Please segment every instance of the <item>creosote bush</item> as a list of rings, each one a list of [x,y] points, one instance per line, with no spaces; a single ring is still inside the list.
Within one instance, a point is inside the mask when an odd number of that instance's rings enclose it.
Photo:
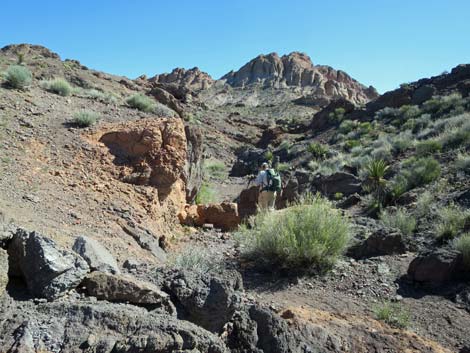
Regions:
[[[64,79],[62,78],[56,78],[52,80],[43,81],[41,82],[41,86],[46,90],[53,93],[63,96],[67,96],[71,94],[73,90],[72,86]]]
[[[331,202],[319,196],[307,195],[304,199],[293,205],[280,211],[270,212],[260,212],[253,219],[253,227],[249,229],[242,226],[238,234],[241,240],[245,256],[253,259],[262,265],[278,265],[285,268],[299,270],[311,268],[321,271],[329,269],[344,252],[350,240],[349,229],[349,222],[338,210],[333,207]]]
[[[393,327],[398,328],[404,329],[408,327],[410,323],[410,315],[408,311],[404,309],[400,303],[385,302],[381,305],[375,309],[375,315],[377,319],[384,322]]]
[[[126,103],[131,107],[146,112],[152,112],[155,108],[155,101],[145,95],[139,93],[131,96],[126,99]]]
[[[407,236],[412,235],[416,227],[416,219],[403,208],[399,208],[395,211],[390,211],[386,209],[382,212],[380,216],[381,220],[385,226],[392,228],[398,229],[402,234]]]
[[[467,270],[470,270],[470,233],[466,233],[454,241],[454,247],[462,254],[463,262],[464,265]]]
[[[19,89],[23,89],[30,85],[32,81],[32,75],[29,69],[23,66],[19,65],[11,65],[7,70],[5,74],[5,79],[6,85],[12,88]]]
[[[98,113],[91,111],[85,110],[81,110],[83,111],[76,112],[73,117],[72,123],[80,127],[88,127],[94,125],[100,117]]]
[[[435,229],[437,238],[442,241],[453,239],[464,229],[466,225],[470,220],[470,211],[461,209],[461,208],[454,204],[451,204],[443,208],[438,211],[439,220],[437,224]]]

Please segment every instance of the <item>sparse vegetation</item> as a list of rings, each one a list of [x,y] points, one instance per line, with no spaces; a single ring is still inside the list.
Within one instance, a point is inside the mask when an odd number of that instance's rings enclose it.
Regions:
[[[197,273],[206,273],[216,271],[220,266],[220,261],[214,258],[214,254],[210,254],[205,248],[195,248],[191,247],[185,249],[181,252],[170,258],[168,262],[171,267],[175,267],[184,270],[193,271]]]
[[[143,94],[138,93],[131,96],[126,99],[126,103],[131,107],[145,112],[152,112],[155,108],[155,101],[149,97]]]
[[[442,241],[444,241],[456,238],[459,233],[464,229],[466,223],[470,221],[470,210],[463,210],[455,204],[451,204],[441,209],[440,209],[438,213],[439,219],[435,229],[437,238]]]
[[[426,191],[422,193],[421,193],[418,198],[416,203],[416,207],[414,213],[417,218],[421,218],[427,216],[430,212],[432,205],[434,201],[434,196],[430,191]]]
[[[455,166],[456,170],[467,174],[470,174],[470,155],[468,154],[459,154],[455,162]]]
[[[118,98],[115,94],[107,92],[105,92],[95,89],[88,89],[90,90],[86,90],[83,92],[86,97],[105,103],[110,104],[115,104],[118,102]]]
[[[253,220],[254,228],[241,227],[240,236],[244,249],[245,255],[264,263],[276,264],[289,268],[304,269],[312,266],[318,270],[328,269],[344,251],[349,241],[349,222],[335,209],[329,201],[319,196],[308,195],[300,202],[284,210],[278,212],[258,213]]]
[[[6,85],[12,88],[17,89],[24,89],[31,84],[32,80],[32,75],[29,69],[23,66],[19,65],[11,65],[7,70],[5,74],[5,81]]]
[[[221,179],[222,180],[227,178],[227,169],[224,163],[218,160],[211,160],[213,159],[204,161],[204,168],[205,176],[209,178]]]
[[[329,118],[334,121],[339,123],[344,119],[345,109],[341,107],[334,109],[334,112],[333,112],[329,114]]]
[[[83,111],[76,112],[73,117],[72,123],[80,127],[88,127],[93,125],[98,121],[100,117],[98,113],[92,111],[86,110],[81,110]]]
[[[324,159],[326,156],[328,152],[328,146],[325,145],[320,143],[312,142],[314,143],[310,143],[307,148],[307,151],[312,154],[313,157],[317,159]]]
[[[216,194],[214,189],[207,183],[203,183],[200,188],[196,196],[195,201],[196,204],[205,204],[212,203],[216,201]]]
[[[387,209],[382,212],[380,218],[384,225],[388,227],[397,229],[404,235],[408,236],[412,235],[416,227],[416,220],[413,215],[409,214],[405,208],[399,208],[394,211],[391,211]]]
[[[470,270],[470,233],[466,233],[454,241],[454,246],[457,250],[461,252],[464,266],[468,270]]]
[[[56,78],[52,80],[42,81],[41,83],[41,87],[50,92],[63,96],[67,96],[71,94],[73,90],[72,86],[64,79],[62,78]]]
[[[387,184],[385,177],[389,167],[384,160],[372,160],[366,165],[365,170],[367,178],[366,186],[373,194],[376,199],[382,204],[384,200],[385,192]]]
[[[441,151],[442,149],[442,144],[440,141],[433,139],[423,141],[419,142],[416,146],[416,152],[418,156],[425,156],[433,154]]]
[[[381,305],[375,309],[375,315],[377,319],[384,322],[393,327],[398,328],[404,329],[408,327],[410,323],[410,315],[408,311],[404,309],[400,303],[385,302]]]

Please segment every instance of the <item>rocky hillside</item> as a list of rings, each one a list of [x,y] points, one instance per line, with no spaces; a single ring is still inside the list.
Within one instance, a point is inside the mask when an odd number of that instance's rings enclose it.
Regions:
[[[411,83],[379,96],[344,73],[325,66],[313,65],[309,57],[302,53],[260,55],[237,71],[216,80],[197,69],[175,69],[172,73],[132,79],[95,71],[74,60],[64,60],[43,46],[13,45],[0,49],[0,284],[0,353],[41,352],[259,352],[469,352],[470,312],[467,238],[469,230],[470,65],[460,65],[449,73]],[[278,227],[303,225],[307,218],[303,213],[293,222],[289,215],[313,209],[319,204],[323,212],[313,219],[338,228],[322,227],[344,232],[347,240],[334,258],[329,252],[337,243],[323,250],[314,242],[291,250],[286,242],[280,248],[284,255],[276,258],[275,247],[252,254],[249,234],[262,234],[263,228],[280,219],[289,220]],[[279,210],[261,222],[249,217],[255,213],[258,189],[250,186],[250,176],[267,159],[282,173],[283,189],[276,201]],[[308,260],[295,258],[314,253]]]

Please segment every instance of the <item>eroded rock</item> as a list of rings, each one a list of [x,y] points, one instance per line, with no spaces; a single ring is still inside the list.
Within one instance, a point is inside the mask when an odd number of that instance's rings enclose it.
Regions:
[[[410,264],[408,270],[408,275],[413,281],[420,282],[431,284],[440,284],[457,277],[458,274],[461,269],[461,254],[457,250],[442,248],[422,254],[415,258]]]
[[[240,223],[240,217],[238,213],[238,207],[236,203],[227,202],[223,202],[219,204],[190,205],[189,204],[180,215],[181,223],[186,225],[201,226],[205,224],[213,224],[216,228],[220,228],[224,231],[228,231],[236,229]]]
[[[118,265],[116,261],[109,251],[97,241],[91,238],[84,236],[78,236],[73,246],[73,250],[83,258],[88,264],[91,270],[94,270],[104,272],[108,272],[114,274],[119,274],[120,272]]]

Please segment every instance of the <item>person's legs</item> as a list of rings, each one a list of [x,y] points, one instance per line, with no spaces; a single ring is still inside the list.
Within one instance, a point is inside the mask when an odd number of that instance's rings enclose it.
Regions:
[[[275,210],[276,192],[268,191],[270,192],[266,192],[267,196],[267,207],[270,211],[274,211]]]
[[[268,200],[267,196],[268,192],[266,191],[262,191],[259,193],[258,202],[258,206],[260,210],[266,210],[268,207]]]

